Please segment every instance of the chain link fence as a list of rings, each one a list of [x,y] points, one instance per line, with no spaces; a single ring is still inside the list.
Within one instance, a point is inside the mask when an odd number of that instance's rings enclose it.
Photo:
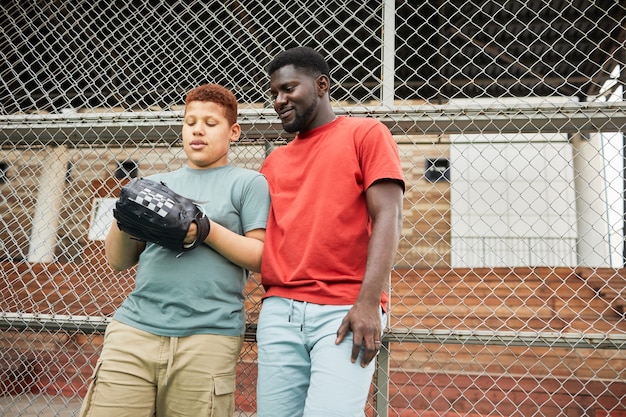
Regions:
[[[407,184],[403,233],[390,282],[391,313],[366,414],[370,416],[626,416],[626,321],[624,128],[626,121],[624,91],[626,56],[626,6],[617,0],[521,1],[290,1],[65,1],[4,0],[0,5],[0,410],[2,416],[76,416],[102,343],[102,333],[112,313],[134,284],[132,272],[113,272],[104,261],[102,240],[111,221],[111,206],[124,180],[176,168],[185,162],[179,141],[185,92],[204,82],[218,82],[232,89],[239,99],[243,138],[231,148],[231,163],[257,170],[270,150],[289,141],[270,105],[265,65],[283,47],[312,45],[330,59],[336,113],[380,119],[392,131],[400,149]],[[248,320],[246,343],[238,365],[237,414],[253,417],[255,409],[256,354],[254,334],[262,290],[259,276],[251,275],[246,289]]]

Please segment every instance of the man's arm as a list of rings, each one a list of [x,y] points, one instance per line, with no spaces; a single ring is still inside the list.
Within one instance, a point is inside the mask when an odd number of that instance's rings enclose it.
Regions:
[[[382,331],[380,320],[380,303],[381,297],[389,278],[401,233],[403,189],[399,182],[392,180],[379,180],[370,186],[366,191],[366,199],[369,213],[372,219],[372,234],[369,242],[365,275],[357,300],[344,319],[337,333],[336,343],[340,343],[349,331],[353,331],[353,346],[351,358],[352,362],[356,362],[359,353],[363,344],[365,348],[361,364],[364,368],[373,360],[380,347],[380,339]]]

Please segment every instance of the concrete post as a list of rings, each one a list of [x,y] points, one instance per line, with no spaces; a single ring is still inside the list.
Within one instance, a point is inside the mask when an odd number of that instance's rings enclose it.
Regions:
[[[591,267],[609,267],[611,250],[608,240],[609,230],[606,196],[605,192],[606,182],[604,176],[604,165],[601,149],[601,135],[592,135],[588,138],[579,133],[570,136],[573,149],[574,183],[576,196],[577,230],[577,265]]]
[[[32,263],[53,262],[55,258],[54,253],[57,242],[57,238],[59,223],[59,218],[65,184],[65,178],[68,159],[66,146],[47,146],[48,153],[43,162],[43,166],[39,181],[39,186],[29,245],[28,261]]]

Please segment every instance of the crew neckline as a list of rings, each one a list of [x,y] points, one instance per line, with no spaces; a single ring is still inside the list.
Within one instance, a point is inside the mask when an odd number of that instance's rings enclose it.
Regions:
[[[307,131],[303,133],[299,133],[296,137],[296,139],[305,139],[309,137],[317,135],[325,130],[332,128],[343,119],[343,116],[336,116],[335,119],[330,122],[316,128]]]

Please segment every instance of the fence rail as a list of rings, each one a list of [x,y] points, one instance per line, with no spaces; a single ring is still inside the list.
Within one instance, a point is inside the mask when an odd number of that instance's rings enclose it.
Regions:
[[[395,134],[401,136],[398,140],[406,142],[409,135],[520,133],[536,133],[539,125],[543,133],[569,133],[620,132],[626,124],[626,102],[587,103],[563,105],[551,104],[532,106],[522,103],[516,106],[494,104],[491,108],[474,104],[462,107],[448,105],[396,106],[389,108],[378,106],[359,106],[339,107],[335,109],[337,114],[361,117],[374,117],[380,120]],[[155,140],[170,142],[179,141],[179,127],[182,121],[182,112],[122,112],[116,113],[49,114],[45,115],[0,115],[0,147],[56,144],[97,145],[104,146],[108,143],[118,143],[127,141],[129,137],[137,136],[146,141]],[[242,124],[243,140],[284,136],[282,125],[272,109],[241,109],[238,121]]]
[[[626,334],[546,332],[482,330],[458,330],[404,329],[394,328],[384,332],[382,340],[388,351],[390,342],[453,344],[491,346],[558,347],[576,349],[614,349],[621,350],[626,349]],[[29,314],[0,312],[0,329],[24,331],[59,331],[78,332],[86,334],[104,334],[106,327],[110,322],[110,318],[93,316],[70,316],[43,314]],[[248,323],[246,328],[245,337],[246,341],[253,343],[256,339],[256,323]]]

